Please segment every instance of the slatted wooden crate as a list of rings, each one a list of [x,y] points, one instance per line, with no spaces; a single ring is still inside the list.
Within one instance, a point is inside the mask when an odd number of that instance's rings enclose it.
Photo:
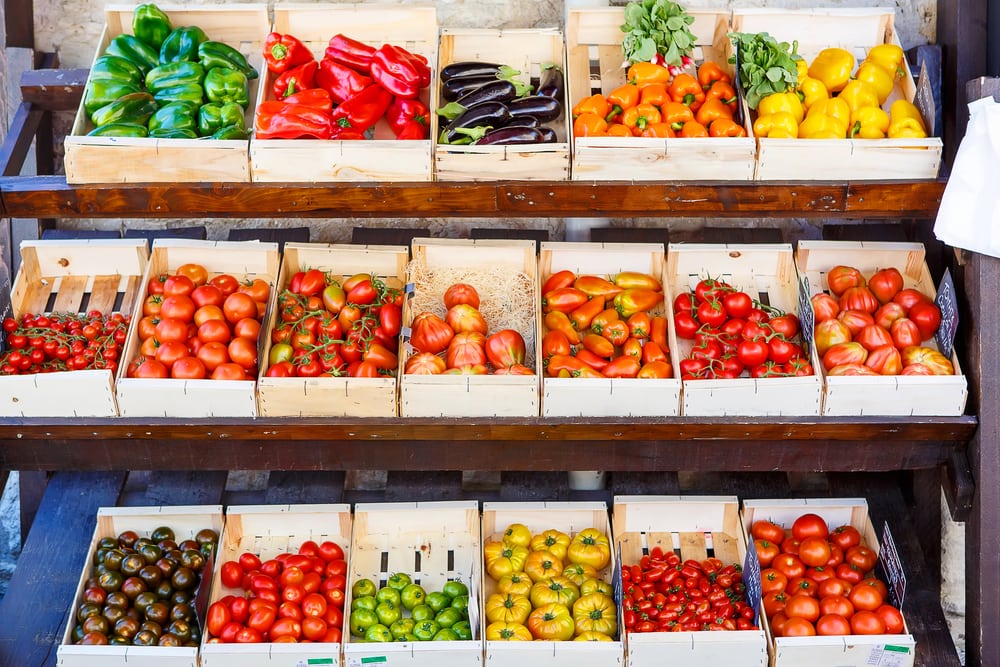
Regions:
[[[482,517],[483,544],[493,540],[499,540],[508,526],[517,523],[525,525],[534,535],[550,529],[562,531],[572,538],[585,529],[592,528],[600,530],[610,539],[612,535],[607,506],[605,502],[484,502]],[[489,667],[515,667],[527,664],[554,667],[570,666],[595,667],[623,664],[623,644],[619,630],[610,642],[547,641],[539,640],[529,642],[509,641],[485,641],[486,663]],[[610,563],[598,573],[604,581],[610,582],[618,560],[612,548]],[[497,591],[496,581],[484,573],[483,578],[483,601]]]
[[[97,515],[97,523],[73,602],[68,605],[70,611],[67,626],[57,650],[57,664],[61,667],[124,667],[131,664],[149,665],[153,667],[190,667],[197,664],[198,647],[87,645],[72,645],[72,632],[76,622],[76,611],[81,604],[86,581],[94,571],[93,560],[101,538],[116,538],[124,531],[135,531],[142,537],[147,537],[158,527],[169,527],[174,531],[177,542],[194,538],[201,530],[210,529],[221,535],[223,527],[222,506],[193,506],[121,507],[100,508]],[[195,609],[200,622],[204,623],[212,572],[213,561],[208,558],[195,601]]]
[[[679,293],[692,291],[700,280],[709,277],[722,280],[766,304],[793,314],[798,314],[799,289],[791,245],[787,244],[669,244],[667,256],[668,284],[665,288],[672,361],[677,364],[690,355],[694,341],[679,338],[673,325],[673,300]],[[817,374],[801,377],[751,378],[746,371],[741,378],[727,379],[683,380],[681,414],[709,416],[736,415],[819,415],[821,410],[822,390],[821,376]],[[818,363],[814,351],[811,356],[814,369]]]
[[[797,637],[775,637],[763,613],[761,617],[769,643],[772,667],[789,667],[803,665],[814,667],[841,667],[845,665],[895,665],[910,667],[915,663],[915,640],[906,627],[903,634]],[[743,501],[742,523],[747,535],[754,521],[766,519],[784,527],[787,534],[796,518],[807,513],[815,513],[824,519],[831,530],[842,525],[851,525],[860,531],[866,544],[883,557],[879,541],[880,527],[872,524],[866,500],[862,498],[836,498],[832,499],[747,500]]]
[[[18,318],[25,313],[85,313],[93,309],[107,313],[118,312],[131,317],[142,288],[142,281],[148,259],[144,240],[105,240],[53,241],[23,241],[20,246],[22,263],[11,290],[12,317]],[[32,375],[0,376],[0,416],[15,417],[61,416],[66,417],[108,417],[117,415],[113,371],[96,369],[67,371]]]
[[[941,163],[942,143],[940,138],[929,137],[922,139],[784,139],[758,138],[756,180],[845,180],[874,179],[878,180],[936,178]],[[754,33],[766,31],[779,41],[798,42],[798,52],[809,64],[822,48],[839,47],[851,51],[859,64],[873,46],[884,44],[900,44],[894,25],[894,9],[873,8],[828,8],[793,10],[770,8],[734,9],[732,23],[734,32]],[[914,100],[916,85],[908,66],[904,63],[905,74],[883,106],[887,110],[895,99]],[[932,128],[933,119],[925,118],[925,127]]]
[[[397,415],[397,378],[303,377],[282,378],[266,376],[268,355],[271,348],[270,332],[280,320],[276,307],[271,310],[263,327],[260,373],[257,383],[258,412],[262,416],[327,416],[388,417]],[[390,287],[403,290],[409,253],[405,246],[363,246],[328,244],[289,244],[285,245],[282,255],[282,265],[276,283],[279,291],[286,288],[295,272],[311,269],[328,271],[339,280],[360,273],[371,273]]]
[[[256,182],[410,181],[430,181],[433,177],[433,140],[397,140],[384,118],[374,125],[374,140],[354,141],[308,139],[250,139],[251,179]],[[322,59],[330,38],[339,33],[375,47],[390,43],[426,57],[432,70],[432,84],[418,95],[433,113],[435,106],[431,91],[435,90],[438,37],[437,13],[433,7],[400,5],[283,3],[274,6],[273,30],[283,34],[293,34],[306,44],[318,60]],[[258,102],[274,99],[271,92],[273,76],[263,73]]]
[[[568,180],[570,172],[570,118],[565,91],[562,97],[563,113],[557,120],[545,124],[556,131],[556,143],[508,146],[488,146],[436,144],[434,153],[437,180]],[[562,32],[552,29],[497,30],[479,29],[451,29],[442,31],[439,52],[440,69],[455,62],[469,61],[492,62],[508,65],[522,72],[517,78],[525,83],[541,76],[543,67],[554,64],[565,73],[565,46]],[[447,122],[435,114],[430,136],[437,138]],[[446,104],[446,100],[438,99],[438,106]]]
[[[824,415],[837,416],[882,415],[922,415],[957,416],[964,413],[969,388],[954,350],[950,357],[956,375],[942,376],[829,376],[822,371],[822,363],[815,368],[824,375]],[[894,267],[902,273],[905,288],[916,288],[933,299],[937,290],[926,262],[924,245],[917,243],[830,241],[801,241],[796,252],[798,271],[807,282],[809,295],[828,291],[827,272],[835,266],[844,265],[856,267],[867,278],[878,269]],[[937,350],[937,342],[932,339],[920,344]]]
[[[614,545],[619,551],[622,568],[635,564],[655,546],[677,553],[682,560],[703,560],[709,557],[719,558],[725,565],[736,564],[743,566],[747,554],[746,538],[740,522],[738,501],[736,497],[631,496],[615,496],[613,513]],[[768,663],[767,643],[764,630],[719,632],[704,631],[676,632],[627,633],[625,647],[628,664],[637,667],[670,664],[712,664],[721,663],[751,667],[764,667]]]
[[[169,139],[86,136],[94,127],[88,118],[81,100],[72,130],[65,140],[65,170],[68,183],[218,182],[250,182],[249,145],[248,140]],[[224,42],[242,52],[262,76],[249,81],[249,105],[245,113],[246,127],[253,127],[254,104],[264,71],[262,47],[269,25],[266,3],[241,5],[215,6],[158,5],[168,15],[173,26],[197,25],[203,29],[210,39]],[[96,61],[114,37],[131,31],[135,6],[111,5],[105,9],[106,24],[95,54]]]
[[[350,591],[356,581],[365,577],[381,587],[392,573],[405,572],[428,592],[439,591],[448,580],[459,580],[468,587],[471,640],[380,643],[364,642],[345,631],[344,661],[347,666],[380,663],[421,667],[462,667],[482,663],[483,631],[479,617],[481,593],[480,589],[481,545],[479,509],[476,501],[408,503],[356,503],[352,542],[352,556],[349,571],[347,609],[351,607]]]
[[[218,573],[225,562],[237,559],[244,552],[253,553],[265,561],[284,553],[295,553],[304,542],[311,540],[317,543],[332,541],[339,545],[350,563],[352,520],[350,506],[346,504],[298,504],[294,505],[248,505],[227,507],[225,526],[215,560],[215,572],[211,589],[210,602],[214,602],[227,595],[243,595],[243,590],[225,587]],[[203,667],[282,667],[302,664],[341,665],[342,644],[329,642],[238,644],[211,643],[206,629],[201,646],[200,663]],[[342,631],[346,633],[346,618]]]
[[[138,335],[139,318],[133,318],[130,328],[116,387],[117,398],[121,416],[170,417],[254,417],[256,413],[256,380],[219,380],[143,379],[126,377],[127,364],[139,354],[141,342]],[[262,278],[273,287],[279,268],[278,244],[253,242],[226,242],[168,239],[156,239],[153,244],[150,259],[142,285],[155,275],[175,273],[178,267],[186,263],[200,264],[208,270],[210,277],[220,274],[231,274],[238,280]],[[262,334],[258,340],[258,359],[262,359],[261,352]],[[274,289],[269,297],[274,304]],[[144,288],[140,298],[146,297]]]
[[[525,365],[536,370],[536,375],[409,375],[403,373],[405,362],[412,349],[405,335],[401,345],[399,378],[400,396],[400,417],[539,416],[539,354],[535,337],[537,313],[534,313],[524,330],[520,331],[526,342],[527,352]],[[490,286],[486,281],[500,275],[526,287],[517,298],[532,298],[531,305],[539,303],[534,241],[512,240],[418,239],[413,240],[410,282],[418,275],[459,271],[468,278],[464,279],[484,295]],[[411,325],[415,316],[424,310],[432,310],[444,319],[443,293],[424,293],[418,284],[404,306],[403,321],[404,333]],[[504,327],[487,319],[490,333]]]
[[[750,180],[754,177],[756,148],[748,124],[744,122],[748,136],[740,138],[684,138],[592,137],[574,138],[572,148],[572,179],[577,180]],[[569,97],[571,106],[597,91],[606,95],[625,82],[624,58],[621,47],[624,9],[610,8],[569,10],[566,30]],[[726,63],[732,48],[727,36],[729,29],[729,11],[689,10],[689,14],[695,19],[690,28],[697,39],[693,56],[697,64],[711,60],[732,72],[732,66]]]
[[[675,371],[675,377],[662,379],[616,378],[569,378],[543,377],[542,417],[592,416],[677,416],[680,411],[680,381]],[[542,285],[548,277],[559,271],[569,269],[580,275],[596,275],[609,279],[621,271],[636,271],[649,274],[665,283],[665,252],[662,244],[615,243],[553,243],[541,243],[539,258],[539,281]],[[548,331],[544,324],[543,318],[539,316],[537,337],[540,341]],[[666,307],[662,304],[650,314],[665,315]],[[676,370],[676,361],[672,359],[672,364]]]

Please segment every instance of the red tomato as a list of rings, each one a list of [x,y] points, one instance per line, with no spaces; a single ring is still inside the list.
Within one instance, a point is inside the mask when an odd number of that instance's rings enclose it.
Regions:
[[[211,379],[216,380],[235,380],[240,381],[254,379],[249,377],[246,369],[238,364],[231,362],[225,362],[217,366],[212,370]],[[284,377],[292,377],[292,370],[288,370],[292,365],[288,362],[283,362],[289,365],[282,368],[270,377],[283,377],[276,373],[287,371],[289,374]],[[282,366],[279,364],[272,368]]]
[[[316,593],[309,593],[301,602],[302,609],[305,616],[325,616],[328,606],[328,601],[322,594]]]
[[[816,634],[820,636],[840,636],[852,634],[851,625],[845,616],[834,613],[829,613],[822,616],[816,621]]]
[[[805,572],[805,566],[798,557],[792,554],[782,553],[776,557],[772,562],[772,567],[782,573],[790,579],[803,576]]]
[[[466,304],[477,310],[480,305],[480,298],[478,292],[473,286],[463,283],[456,283],[447,288],[443,296],[443,301],[446,309],[450,310],[454,306],[460,304]]]
[[[300,621],[296,619],[287,617],[278,618],[270,628],[268,632],[271,641],[278,641],[285,637],[297,640],[302,636],[302,625]]]
[[[229,608],[222,601],[218,601],[209,606],[206,617],[206,627],[210,635],[218,637],[222,632],[226,625],[232,621],[232,616]]]
[[[819,603],[821,615],[836,614],[848,618],[855,612],[854,606],[846,596],[840,595],[831,595],[820,598]]]
[[[760,539],[779,544],[785,539],[785,533],[784,528],[770,521],[764,520],[756,520],[751,527],[751,534],[754,539]]]
[[[232,338],[232,333],[228,324],[222,320],[212,319],[206,321],[197,328],[197,337],[204,343],[208,343],[213,342],[227,345]]]
[[[836,318],[845,324],[853,337],[859,332],[866,326],[874,323],[874,317],[869,313],[858,310],[841,311]]]
[[[941,312],[939,308],[936,304],[929,302],[919,302],[911,306],[908,312],[908,318],[916,324],[921,336],[921,340],[928,340],[934,336],[941,323]]]
[[[411,374],[434,375],[442,373],[447,369],[446,361],[438,355],[427,352],[420,352],[408,358],[404,368],[404,374]]]
[[[249,617],[249,601],[247,598],[239,596],[232,596],[232,598],[229,602],[230,611],[233,621],[241,624],[246,622]]]
[[[320,641],[327,633],[328,627],[326,621],[322,618],[314,616],[306,616],[302,621],[302,627],[304,638],[314,641]]]
[[[221,306],[225,298],[220,289],[213,285],[204,284],[197,287],[191,292],[190,297],[198,308],[207,305]]]
[[[894,302],[889,302],[881,306],[873,315],[875,323],[876,324],[888,330],[896,320],[906,317],[906,310],[901,306]]]
[[[261,568],[262,563],[259,557],[249,552],[244,552],[238,557],[238,561],[243,571],[248,573]]]
[[[227,297],[223,305],[223,311],[227,320],[230,324],[234,324],[245,318],[257,318],[257,308],[256,303],[248,294],[238,291]]]
[[[196,357],[204,364],[207,371],[212,372],[216,370],[219,366],[230,361],[227,346],[224,342],[211,342],[203,343],[196,353]]]
[[[872,324],[866,326],[854,336],[853,340],[861,344],[864,348],[870,352],[876,348],[888,345],[893,346],[893,341],[890,332],[876,324]]]
[[[815,597],[802,593],[798,593],[790,596],[785,605],[784,612],[790,619],[795,618],[802,618],[814,623],[819,617],[820,613],[819,601]]]
[[[875,312],[879,308],[879,303],[868,287],[862,286],[848,288],[840,297],[839,302],[840,310],[856,310],[870,314]]]
[[[879,616],[870,610],[859,610],[851,617],[850,622],[852,633],[860,635],[874,635],[885,634],[886,630],[886,626]]]
[[[799,548],[801,544],[801,541],[792,537],[787,537],[781,544],[781,552],[785,554],[790,554],[798,556]]]
[[[260,331],[261,326],[259,321],[255,318],[244,318],[235,323],[233,330],[234,336],[247,338],[256,341]]]
[[[920,345],[922,338],[922,334],[915,322],[908,318],[904,317],[893,321],[890,327],[890,332],[894,345],[900,349],[904,349],[908,347]]]
[[[313,296],[321,294],[327,285],[327,277],[325,273],[317,269],[311,269],[304,271],[295,290],[299,294],[305,296]]]
[[[783,592],[787,589],[788,577],[783,573],[773,568],[767,568],[761,572],[761,583],[762,593]]]
[[[728,318],[727,314],[721,302],[716,299],[711,301],[702,301],[697,308],[697,319],[698,321],[711,327],[719,327],[726,322]]]
[[[239,286],[239,283],[235,277],[229,274],[221,274],[210,279],[208,283],[209,284],[219,289],[224,297],[228,296],[237,290]]]
[[[755,539],[754,542],[760,564],[762,568],[766,568],[770,567],[774,559],[781,553],[780,548],[777,544],[766,540],[759,539]]]
[[[319,544],[318,555],[324,560],[332,564],[333,561],[342,561],[344,557],[344,553],[342,547],[335,542],[327,540]],[[344,571],[338,573],[343,575],[346,571],[346,562],[344,562]],[[331,574],[328,566],[327,570],[328,574]]]
[[[177,319],[185,322],[192,321],[196,308],[194,303],[189,296],[183,295],[166,295],[163,299],[160,307],[159,314],[160,318],[166,318]]]
[[[258,606],[256,609],[252,610],[246,624],[248,628],[255,630],[260,633],[266,633],[274,623],[277,617],[277,606]]]
[[[818,595],[817,590],[818,586],[816,582],[804,576],[791,579],[786,588],[786,592],[790,595],[805,595],[816,598]]]
[[[255,341],[248,338],[240,337],[232,338],[228,346],[228,353],[233,362],[248,370],[255,368],[257,364],[257,346]]]
[[[163,294],[166,296],[188,296],[193,292],[195,285],[193,281],[188,276],[180,274],[176,274],[168,277],[163,286]]]
[[[253,278],[240,283],[237,288],[238,292],[246,294],[252,298],[254,302],[266,303],[270,289],[268,282],[260,278]]]
[[[901,355],[898,349],[895,345],[891,344],[877,347],[871,350],[869,355],[864,364],[881,375],[897,375],[901,373],[902,369],[902,360]]]
[[[776,591],[763,596],[762,601],[762,605],[766,615],[769,617],[779,612],[783,612],[788,601],[789,597],[784,591]]]
[[[195,312],[193,318],[194,323],[198,326],[209,320],[219,320],[225,322],[225,316],[222,310],[221,306],[209,305],[198,308]]]
[[[816,630],[813,623],[803,618],[797,617],[789,617],[782,627],[782,636],[787,637],[793,637],[816,636]]]
[[[418,351],[436,354],[445,350],[454,336],[454,331],[439,317],[428,310],[417,315],[414,319],[412,325],[411,343]]]
[[[150,295],[163,295],[163,287],[164,283],[169,276],[169,274],[160,274],[150,279],[147,284],[147,293]]]
[[[869,572],[874,568],[877,561],[877,555],[872,549],[860,544],[849,548],[845,553],[845,562],[855,566],[860,570],[864,572]]]
[[[853,585],[846,581],[837,577],[833,577],[825,580],[819,583],[817,589],[817,593],[820,598],[835,596],[839,596],[846,597]]]
[[[866,610],[873,611],[879,607],[884,603],[884,597],[875,586],[870,586],[863,583],[853,586],[847,597],[856,610]]]
[[[236,643],[263,643],[263,633],[251,627],[243,627],[237,631],[233,640]]]
[[[812,296],[810,300],[814,311],[814,322],[817,324],[827,320],[835,319],[840,310],[837,299],[824,292],[820,292]]]
[[[838,366],[843,366],[853,364],[861,365],[867,360],[868,352],[860,343],[853,342],[839,343],[834,345],[827,350],[822,357],[822,361],[824,368],[828,371]]]
[[[793,523],[791,530],[792,534],[796,539],[803,540],[809,537],[817,537],[825,539],[829,535],[829,530],[826,521],[821,517],[814,513],[807,513],[798,517]]]
[[[865,285],[866,281],[858,269],[848,266],[841,265],[831,268],[827,273],[827,282],[831,292],[835,296],[839,297],[851,287],[856,287]]]
[[[485,350],[485,337],[482,333],[474,332],[461,332],[455,334],[447,347],[446,362],[448,368],[485,364],[487,360]]]
[[[188,277],[196,287],[207,284],[208,274],[206,268],[202,265],[195,263],[185,263],[177,268],[176,274]]]
[[[165,364],[155,359],[146,359],[137,367],[134,373],[134,377],[145,379],[161,379],[169,377],[169,370]]]
[[[817,567],[824,566],[830,558],[831,554],[830,546],[825,537],[812,536],[804,538],[799,547],[798,554],[803,563],[810,567]]]
[[[904,288],[897,293],[893,298],[893,302],[897,303],[908,311],[917,303],[922,302],[930,302],[930,298],[919,290],[911,288]]]
[[[775,332],[780,334],[789,340],[795,337],[798,333],[800,328],[798,319],[796,315],[789,313],[780,316],[771,318],[767,323]]]
[[[160,362],[170,370],[176,361],[189,356],[189,351],[186,345],[181,342],[171,341],[159,345],[155,350],[155,354],[156,360]]]
[[[835,528],[830,534],[829,537],[830,542],[835,545],[846,551],[851,547],[861,544],[862,538],[858,529],[850,525],[843,525]]]
[[[285,601],[279,606],[277,614],[279,618],[293,618],[300,621],[304,618],[304,614],[300,605],[290,602]]]
[[[900,272],[895,267],[889,267],[875,272],[868,280],[868,287],[880,303],[884,304],[892,301],[893,297],[903,288],[903,278]]]
[[[904,632],[905,626],[902,615],[896,607],[888,604],[884,604],[875,610],[875,613],[884,624],[886,634],[900,634]]]

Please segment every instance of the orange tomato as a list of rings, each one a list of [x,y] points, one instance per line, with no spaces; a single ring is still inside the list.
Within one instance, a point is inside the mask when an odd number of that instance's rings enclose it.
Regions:
[[[191,280],[195,287],[205,285],[208,280],[208,274],[205,267],[196,263],[185,263],[177,268],[176,274],[185,276]]]

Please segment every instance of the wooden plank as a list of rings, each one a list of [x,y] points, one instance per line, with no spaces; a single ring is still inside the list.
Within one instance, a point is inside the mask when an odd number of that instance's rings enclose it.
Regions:
[[[622,227],[595,227],[590,229],[590,241],[605,243],[659,243],[665,246],[670,242],[670,233],[668,229],[656,227],[650,228]]]
[[[388,470],[385,493],[385,502],[409,502],[458,500],[464,498],[461,471],[406,471]],[[391,465],[390,461],[385,465]]]
[[[414,238],[431,236],[430,228],[413,228],[393,227],[389,228],[375,227],[353,227],[351,243],[361,245],[400,245],[409,246]]]
[[[192,505],[217,505],[222,503],[227,474],[223,471],[150,471],[142,475],[145,487],[142,492],[134,492],[127,495],[123,493],[123,500],[118,504],[125,506]],[[126,492],[137,472],[131,472],[126,487]]]
[[[505,471],[501,473],[501,481],[500,498],[504,501],[519,501],[566,500],[569,494],[568,478],[565,472],[554,471],[545,473],[537,472]]]
[[[965,95],[965,83],[988,72],[987,60],[989,36],[987,31],[989,23],[988,0],[957,0],[949,3],[940,2],[937,14],[936,41],[942,48],[942,81],[942,95],[944,126],[944,147],[946,166],[950,166],[961,139],[965,134],[968,117]],[[994,634],[992,638],[1000,645],[1000,637]]]
[[[96,520],[95,516],[99,507],[115,505],[124,477],[124,472],[64,472],[53,475],[0,608],[0,654],[5,664],[34,665],[55,665],[55,646],[60,640],[67,621],[67,612],[77,587],[81,568],[89,547]]]
[[[77,111],[89,73],[89,69],[38,69],[22,72],[20,86],[23,100],[45,111]]]
[[[645,471],[627,472],[612,472],[608,481],[608,487],[614,495],[676,495],[680,494],[680,485],[677,473],[668,471],[658,472]]]
[[[9,130],[0,149],[0,172],[4,176],[17,176],[21,171],[35,136],[38,131],[45,113],[43,110],[34,108],[31,104],[23,102],[15,112],[13,117],[10,121]]]
[[[271,471],[265,496],[267,504],[318,504],[343,502],[343,496],[345,475],[344,471],[302,472]]]

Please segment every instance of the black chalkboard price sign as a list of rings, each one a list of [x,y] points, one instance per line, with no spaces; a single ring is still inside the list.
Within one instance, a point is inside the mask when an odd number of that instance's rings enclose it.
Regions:
[[[813,338],[814,328],[815,322],[814,321],[815,315],[811,303],[809,282],[807,277],[803,276],[800,281],[799,287],[798,312],[800,323],[800,328],[804,343],[807,349]]]
[[[935,301],[941,312],[941,323],[936,333],[936,341],[939,349],[947,357],[951,357],[959,319],[955,286],[949,270],[946,268],[936,294]]]

